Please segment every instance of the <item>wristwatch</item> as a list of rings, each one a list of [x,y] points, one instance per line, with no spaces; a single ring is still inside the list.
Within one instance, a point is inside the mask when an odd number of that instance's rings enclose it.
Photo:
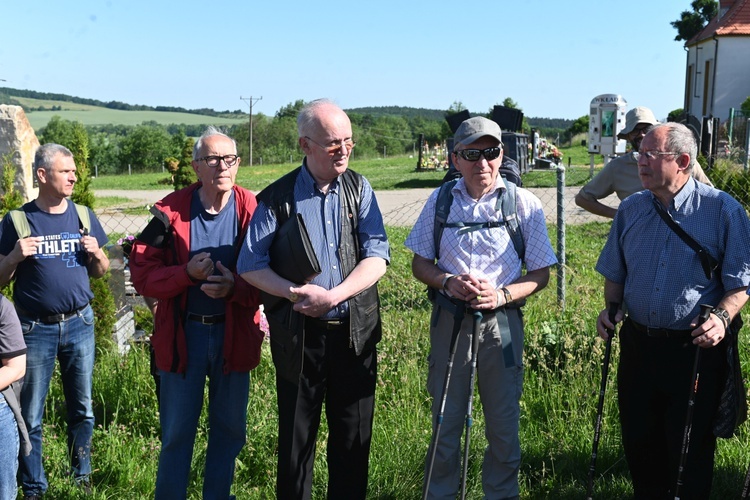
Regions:
[[[712,308],[711,313],[715,315],[720,319],[721,319],[724,325],[725,331],[728,327],[730,322],[730,315],[725,309],[721,308]]]

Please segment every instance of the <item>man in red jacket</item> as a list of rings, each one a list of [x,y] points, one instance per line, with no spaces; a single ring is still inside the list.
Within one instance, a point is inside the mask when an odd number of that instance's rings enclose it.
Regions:
[[[230,496],[235,460],[245,442],[250,370],[258,365],[263,337],[258,324],[259,293],[236,273],[236,258],[256,204],[254,194],[234,184],[240,161],[234,140],[210,126],[195,144],[192,165],[200,181],[188,187],[170,194],[152,208],[154,217],[133,246],[130,259],[131,276],[136,290],[142,295],[159,299],[152,342],[161,379],[160,398],[160,414],[162,445],[157,476],[155,498],[186,498],[194,440],[203,402],[205,380],[209,379],[209,429],[202,498],[227,500]]]

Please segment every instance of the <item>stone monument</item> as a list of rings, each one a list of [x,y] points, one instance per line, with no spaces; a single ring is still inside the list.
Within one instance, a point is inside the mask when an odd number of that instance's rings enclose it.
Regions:
[[[0,169],[5,162],[1,161],[9,154],[16,171],[14,184],[17,191],[22,195],[25,203],[38,196],[38,188],[34,186],[32,167],[35,153],[40,144],[38,139],[25,114],[22,107],[11,105],[0,105]]]

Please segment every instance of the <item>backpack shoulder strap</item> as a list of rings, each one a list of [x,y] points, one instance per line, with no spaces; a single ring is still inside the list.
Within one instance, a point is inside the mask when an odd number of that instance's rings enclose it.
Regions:
[[[81,227],[85,232],[89,232],[91,227],[90,214],[88,207],[84,205],[73,203],[77,213]]]
[[[516,185],[504,178],[503,179],[506,189],[498,196],[497,207],[501,209],[504,220],[512,242],[517,253],[522,262],[525,262],[525,245],[517,214],[517,198]]]
[[[440,243],[450,210],[453,199],[452,190],[459,178],[454,178],[442,184],[438,193],[436,204],[434,226],[434,243],[436,259],[439,260],[439,251]]]
[[[27,238],[31,235],[31,231],[26,215],[25,211],[21,208],[10,211],[10,216],[19,239]]]

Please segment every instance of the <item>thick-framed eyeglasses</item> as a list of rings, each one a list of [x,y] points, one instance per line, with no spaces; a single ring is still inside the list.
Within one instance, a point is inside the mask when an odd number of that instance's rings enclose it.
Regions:
[[[346,148],[347,152],[349,152],[356,146],[356,142],[350,138],[333,141],[327,145],[320,144],[308,136],[303,136],[308,140],[318,146],[324,150],[330,155],[334,154],[340,150],[342,146]]]
[[[459,156],[468,161],[474,162],[479,160],[481,156],[485,156],[484,157],[488,162],[494,160],[499,157],[503,147],[497,146],[499,147],[492,147],[480,150],[481,149],[466,149],[454,152]]]
[[[638,151],[638,154],[644,156],[650,160],[656,160],[659,156],[674,155],[678,155],[681,153],[675,152],[652,151]]]
[[[198,158],[197,157],[197,161],[204,161],[209,168],[215,168],[219,166],[222,159],[228,167],[233,167],[240,159],[240,157],[236,155],[225,155],[221,156],[217,155],[212,155],[204,157]]]

